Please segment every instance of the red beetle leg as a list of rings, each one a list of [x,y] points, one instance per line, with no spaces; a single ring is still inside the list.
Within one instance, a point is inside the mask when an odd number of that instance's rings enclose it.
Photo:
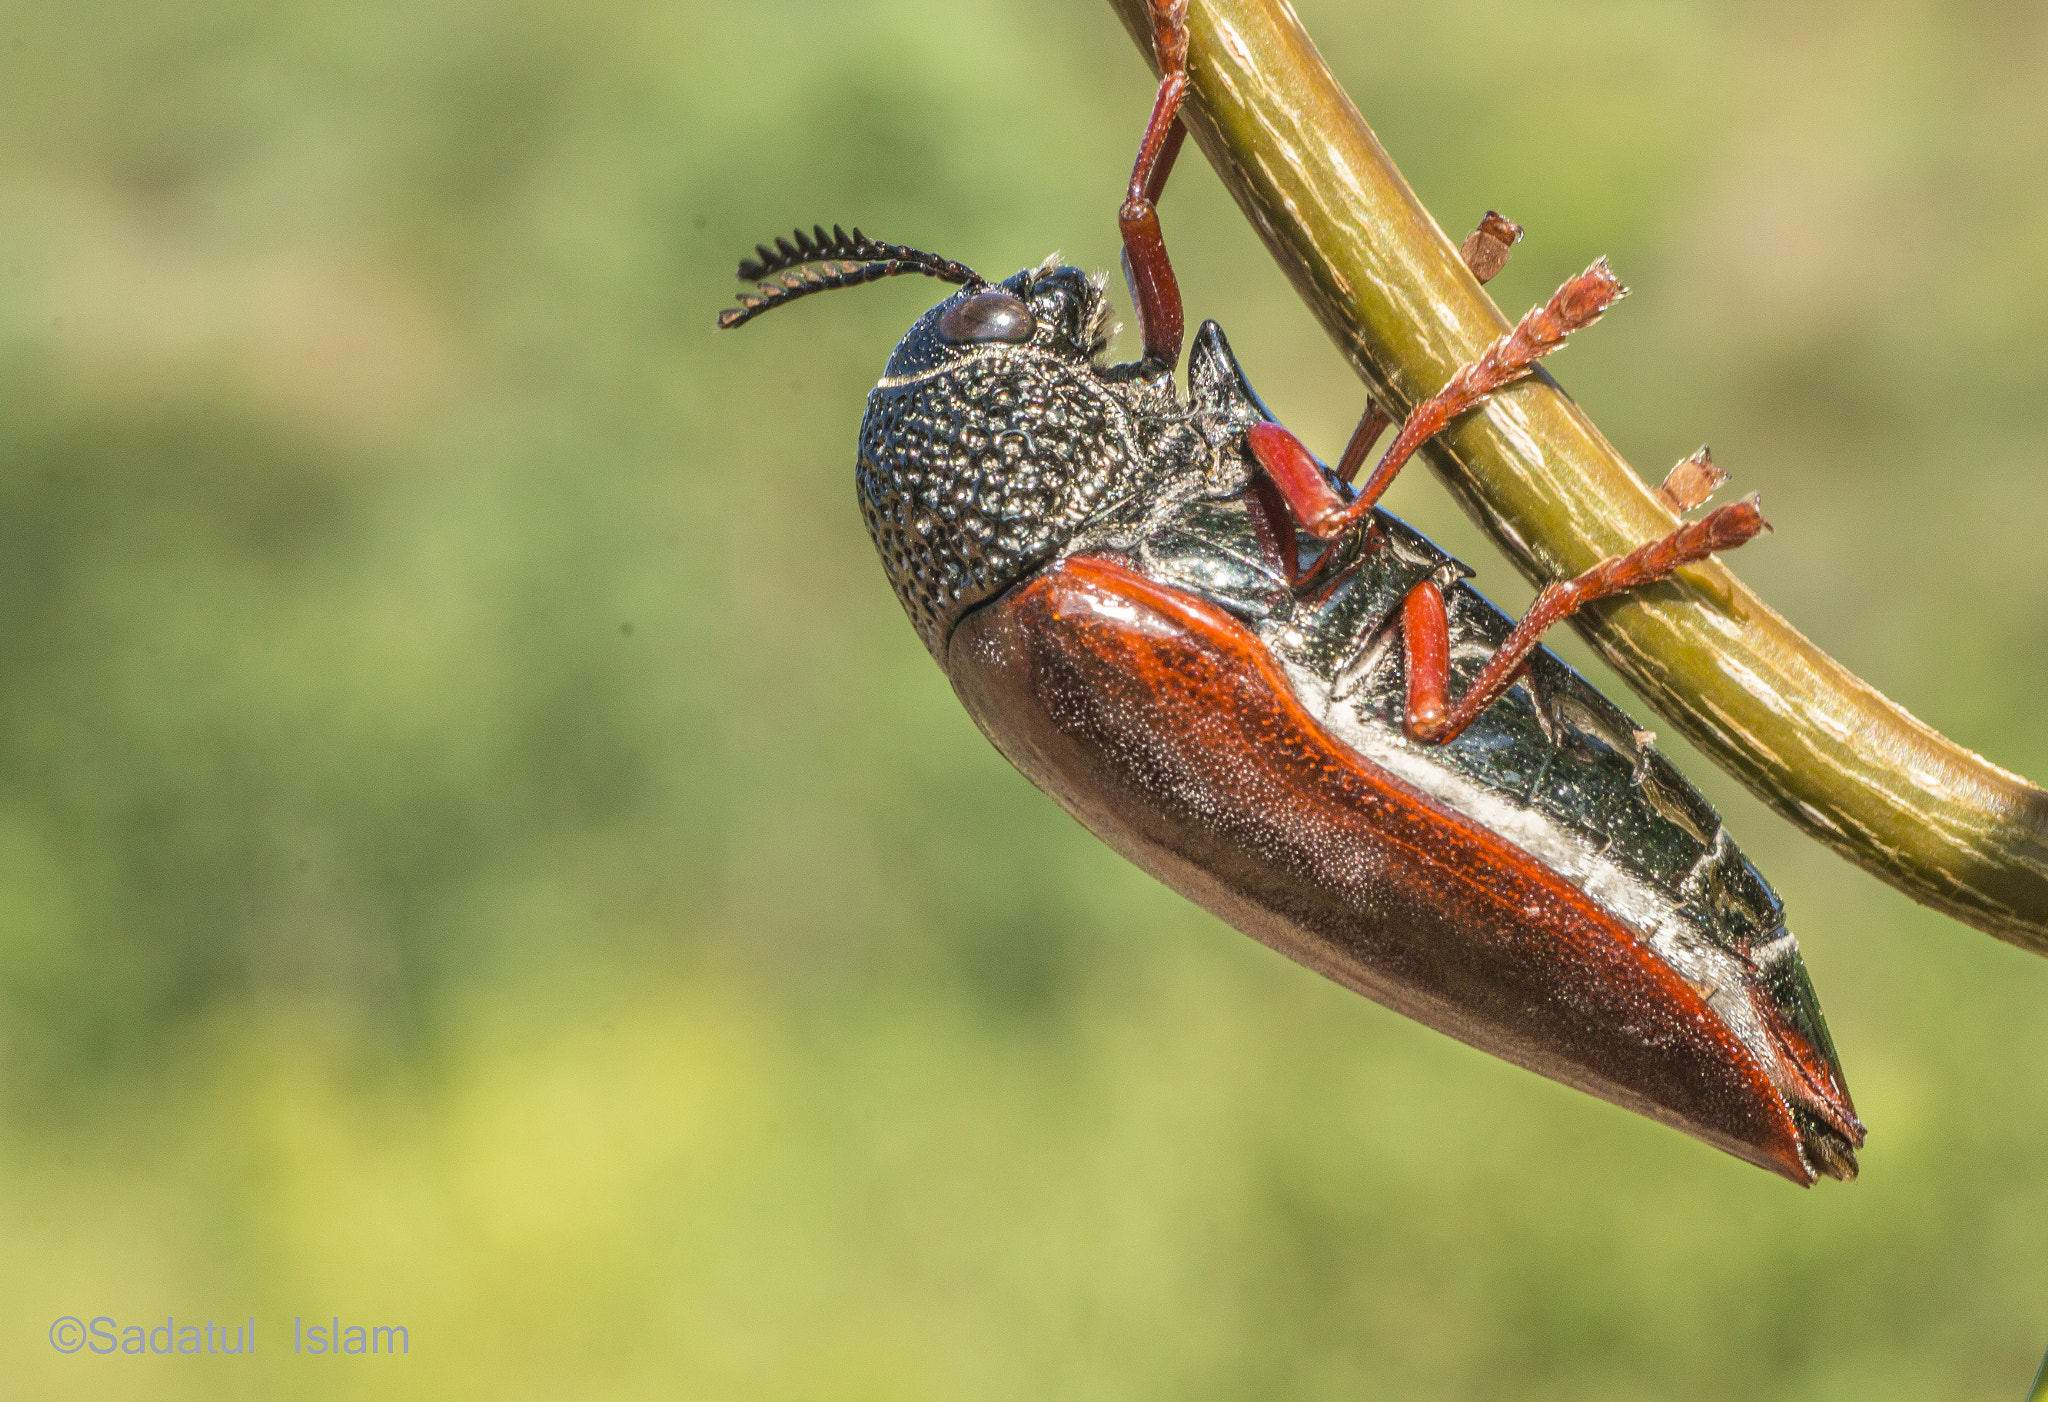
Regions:
[[[1416,642],[1409,635],[1419,619],[1424,630],[1444,627],[1442,596],[1436,593],[1433,614],[1424,592],[1435,587],[1426,582],[1411,593],[1403,609],[1404,644],[1411,659],[1408,726],[1416,739],[1442,744],[1452,740],[1481,712],[1507,690],[1546,630],[1587,603],[1669,577],[1676,569],[1747,541],[1768,527],[1753,497],[1717,510],[1623,556],[1610,557],[1572,579],[1547,585],[1458,701],[1433,724],[1417,709]],[[1419,646],[1427,657],[1427,637]]]
[[[1263,474],[1255,474],[1246,494],[1256,537],[1264,554],[1278,563],[1290,587],[1297,586],[1305,574],[1300,565],[1300,542],[1293,516],[1271,479]]]
[[[1345,502],[1329,483],[1320,464],[1294,434],[1275,422],[1264,421],[1251,425],[1246,432],[1246,442],[1257,462],[1279,491],[1294,519],[1319,539],[1327,539],[1336,532],[1328,524],[1344,517]]]
[[[1477,406],[1487,396],[1526,377],[1539,359],[1559,349],[1571,333],[1590,324],[1625,291],[1602,260],[1560,287],[1547,304],[1528,313],[1512,331],[1493,342],[1477,358],[1459,369],[1441,391],[1414,407],[1397,436],[1348,509],[1345,525],[1352,524],[1367,513],[1415,451],[1456,417]]]
[[[1514,245],[1524,236],[1523,228],[1491,209],[1460,247],[1460,257],[1479,283],[1484,286],[1505,267]]]
[[[1681,515],[1701,505],[1729,478],[1727,472],[1714,464],[1708,447],[1703,446],[1674,466],[1654,495],[1676,514]]]
[[[1424,740],[1440,729],[1445,719],[1449,653],[1447,613],[1444,598],[1434,579],[1424,579],[1404,599],[1401,623],[1406,683],[1406,726],[1413,737]]]
[[[1146,361],[1167,366],[1177,364],[1184,334],[1184,315],[1180,294],[1159,226],[1156,205],[1186,134],[1178,119],[1178,110],[1187,88],[1186,0],[1152,0],[1155,47],[1163,75],[1134,167],[1127,197],[1119,211],[1119,227],[1124,246],[1123,264],[1140,327]]]
[[[1391,416],[1375,401],[1369,399],[1336,469],[1336,476],[1348,483],[1353,481],[1366,456],[1392,421]]]

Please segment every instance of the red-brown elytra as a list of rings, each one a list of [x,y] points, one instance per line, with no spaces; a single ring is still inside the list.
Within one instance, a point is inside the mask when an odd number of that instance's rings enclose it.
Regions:
[[[867,404],[856,472],[862,510],[899,601],[978,725],[1008,759],[1099,837],[1164,882],[1291,959],[1470,1044],[1673,1126],[1799,1183],[1854,1176],[1863,1136],[1810,981],[1775,894],[1736,849],[1711,808],[1630,719],[1537,642],[1543,631],[1587,602],[1649,584],[1765,529],[1754,499],[1731,504],[1544,590],[1518,625],[1469,587],[1465,568],[1374,503],[1429,437],[1518,379],[1623,294],[1603,260],[1572,280],[1411,412],[1363,485],[1349,485],[1391,417],[1370,403],[1334,472],[1266,412],[1213,321],[1196,332],[1184,396],[1175,381],[1185,322],[1155,208],[1185,134],[1186,0],[1151,0],[1161,81],[1118,221],[1144,352],[1130,364],[1103,364],[1111,332],[1104,280],[1049,262],[993,285],[965,265],[835,227],[760,246],[738,274],[762,285],[718,318],[725,328],[812,292],[913,272],[959,285],[899,342]],[[1490,213],[1461,250],[1481,282],[1499,270],[1522,230]],[[1701,453],[1679,465],[1660,492],[1675,512],[1691,511],[1725,478]]]

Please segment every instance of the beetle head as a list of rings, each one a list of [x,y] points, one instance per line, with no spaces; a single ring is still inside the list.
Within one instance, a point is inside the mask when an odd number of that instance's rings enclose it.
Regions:
[[[885,375],[894,378],[927,374],[954,365],[987,358],[1051,356],[1074,365],[1091,365],[1106,349],[1113,333],[1103,281],[1050,259],[1035,269],[1022,270],[997,285],[971,284],[925,313],[904,336],[886,366]]]
[[[1049,263],[994,285],[972,285],[926,312],[902,339],[868,401],[856,474],[863,515],[898,598],[927,646],[941,663],[954,625],[971,609],[1003,592],[1061,549],[1085,523],[1144,480],[1151,460],[1128,395],[1111,383],[1121,370],[1096,364],[1109,336],[1102,283],[1073,268]]]
[[[1104,281],[1050,259],[994,285],[959,263],[834,228],[760,247],[739,273],[761,282],[760,294],[721,314],[720,327],[736,326],[775,305],[815,292],[913,271],[959,284],[961,289],[924,313],[901,339],[869,401],[862,427],[856,478],[863,514],[893,588],[923,641],[941,663],[954,625],[971,609],[999,594],[1058,551],[1082,525],[1144,480],[1154,457],[1139,404],[1154,416],[1172,402],[1171,375],[1154,367],[1101,365],[1112,331]]]

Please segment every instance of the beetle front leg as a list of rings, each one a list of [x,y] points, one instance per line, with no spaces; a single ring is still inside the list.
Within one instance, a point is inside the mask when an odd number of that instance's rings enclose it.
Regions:
[[[1187,0],[1151,0],[1156,51],[1162,75],[1152,112],[1143,135],[1126,197],[1119,211],[1119,226],[1124,248],[1123,265],[1139,324],[1147,365],[1169,368],[1177,364],[1184,334],[1184,316],[1180,294],[1159,226],[1156,205],[1185,137],[1185,126],[1178,121],[1178,110],[1187,88]]]
[[[1607,558],[1572,579],[1547,585],[1457,702],[1447,708],[1449,657],[1447,611],[1441,591],[1432,579],[1418,584],[1404,600],[1401,625],[1407,673],[1406,727],[1413,738],[1428,743],[1447,744],[1511,686],[1545,631],[1588,603],[1664,579],[1680,568],[1746,542],[1768,526],[1753,497],[1717,510],[1627,554]]]

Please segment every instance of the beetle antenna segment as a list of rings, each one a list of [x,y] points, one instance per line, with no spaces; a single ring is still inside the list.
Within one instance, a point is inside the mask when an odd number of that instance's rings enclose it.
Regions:
[[[899,262],[941,280],[963,285],[986,281],[968,266],[908,246],[885,243],[868,238],[857,226],[850,235],[836,223],[829,234],[818,224],[809,235],[799,228],[793,231],[794,243],[778,237],[774,250],[764,245],[756,245],[757,259],[743,259],[738,266],[737,275],[742,280],[757,281],[784,270],[804,264],[830,260]]]
[[[816,292],[912,273],[963,286],[982,285],[986,280],[968,266],[908,246],[883,243],[869,238],[856,227],[850,234],[835,224],[829,234],[820,224],[809,233],[796,228],[793,241],[777,237],[774,249],[764,244],[756,245],[756,257],[739,262],[737,277],[758,283],[758,294],[739,294],[739,306],[720,311],[717,326],[725,330],[742,324],[770,308]]]

